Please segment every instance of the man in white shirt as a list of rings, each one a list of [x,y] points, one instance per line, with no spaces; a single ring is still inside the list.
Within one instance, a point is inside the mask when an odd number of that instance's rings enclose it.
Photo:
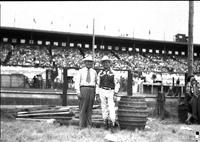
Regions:
[[[79,112],[80,110],[79,117],[79,126],[82,128],[89,126],[92,126],[92,122],[91,118],[93,105],[95,97],[97,77],[97,75],[96,71],[92,68],[94,63],[92,58],[89,54],[89,56],[83,59],[83,61],[85,65],[86,66],[79,70],[77,77],[75,81],[75,87],[78,99],[79,99]]]
[[[102,70],[98,73],[97,80],[97,95],[98,93],[101,101],[102,115],[104,122],[105,129],[109,129],[110,126],[112,132],[115,125],[116,118],[115,109],[115,104],[114,99],[118,93],[120,87],[119,80],[114,70],[112,70],[111,65],[112,62],[111,61],[108,57],[109,56],[104,56],[101,61],[101,63],[103,66],[103,70]],[[111,121],[111,126],[109,123],[110,119]]]

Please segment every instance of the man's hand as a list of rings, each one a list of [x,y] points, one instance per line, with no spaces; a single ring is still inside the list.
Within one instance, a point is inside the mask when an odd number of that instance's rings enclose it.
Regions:
[[[117,102],[117,94],[119,94],[115,92],[113,96],[114,103],[115,102]]]
[[[82,98],[81,94],[79,93],[77,93],[77,96],[79,100]]]
[[[96,102],[99,103],[101,102],[99,94],[96,94]]]

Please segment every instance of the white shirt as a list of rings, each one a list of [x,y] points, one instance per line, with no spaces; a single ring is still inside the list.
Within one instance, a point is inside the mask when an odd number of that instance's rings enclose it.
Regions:
[[[96,88],[97,79],[97,75],[96,71],[92,68],[89,69],[90,75],[90,77],[91,79],[89,84],[86,80],[87,76],[88,68],[85,67],[79,70],[75,80],[75,88],[77,93],[80,93],[80,86],[95,86]]]

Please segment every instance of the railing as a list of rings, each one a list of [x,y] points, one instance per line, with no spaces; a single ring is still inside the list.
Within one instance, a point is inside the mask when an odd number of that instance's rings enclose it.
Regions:
[[[140,92],[141,94],[145,94],[149,95],[158,94],[158,92],[161,92],[167,94],[165,95],[174,96],[183,95],[185,90],[185,86],[180,86],[182,85],[177,86],[167,85],[168,84],[164,85],[159,83],[144,83],[140,84],[140,89],[141,87]]]

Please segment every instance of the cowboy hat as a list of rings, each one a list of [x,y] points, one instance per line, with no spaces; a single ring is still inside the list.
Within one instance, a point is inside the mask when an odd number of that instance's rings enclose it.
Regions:
[[[92,56],[90,55],[89,55],[83,59],[83,62],[88,61],[92,61],[93,62]]]
[[[101,59],[101,62],[106,61],[110,61],[111,63],[111,59],[107,56],[106,55],[102,57],[104,58]]]

